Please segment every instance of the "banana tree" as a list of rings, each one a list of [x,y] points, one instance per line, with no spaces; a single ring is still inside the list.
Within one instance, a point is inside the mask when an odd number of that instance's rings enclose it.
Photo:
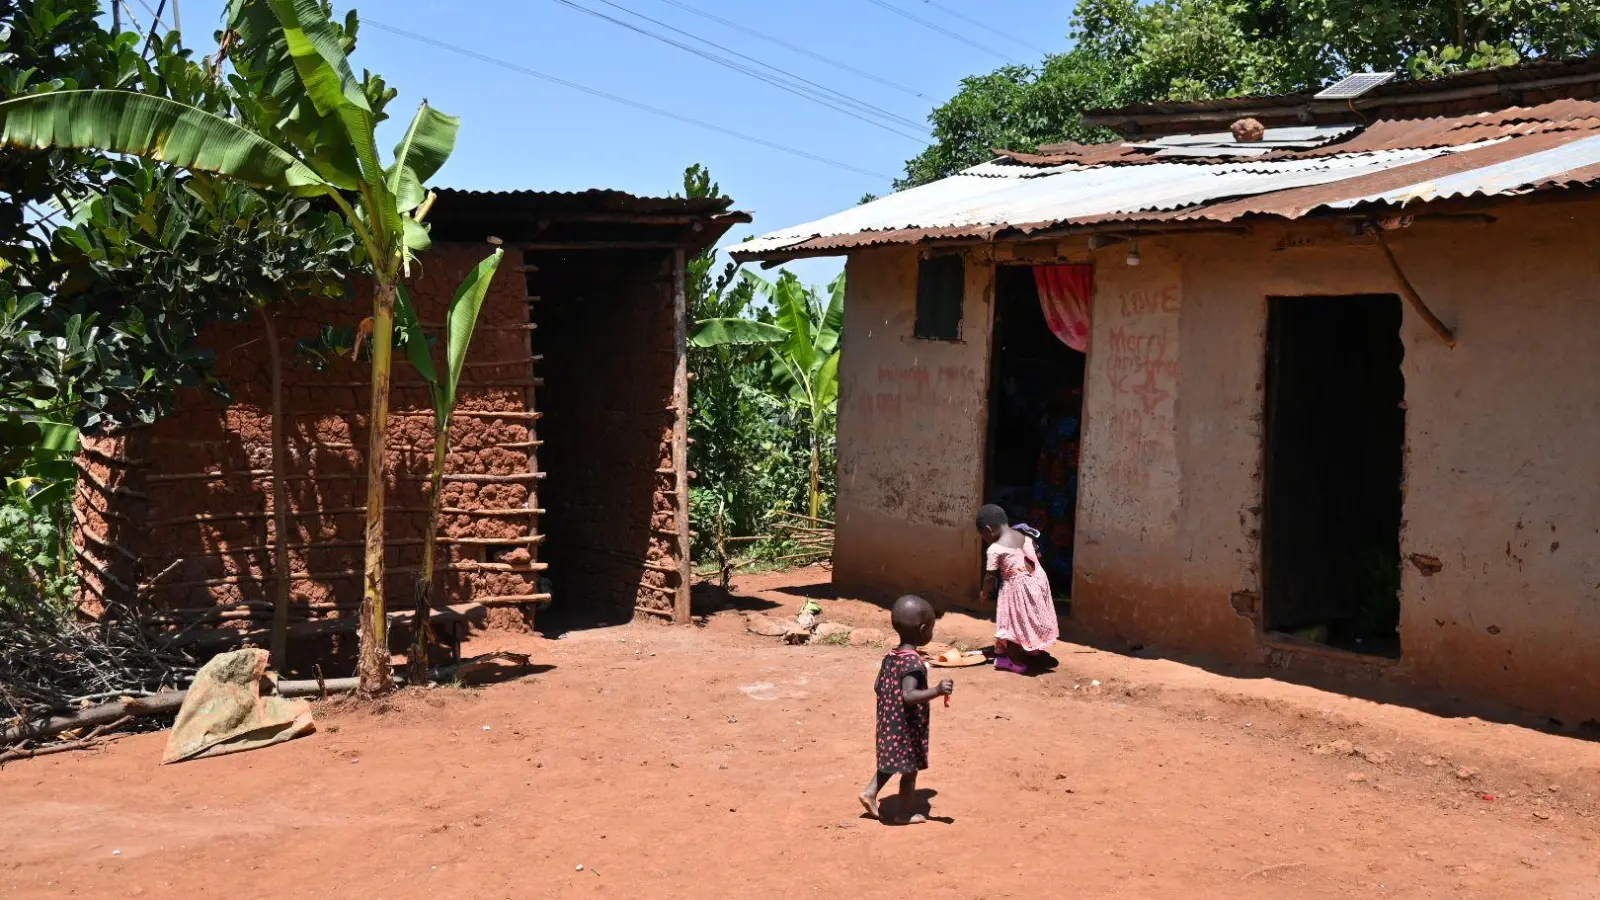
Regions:
[[[363,245],[374,280],[371,321],[372,377],[369,430],[363,600],[360,617],[359,690],[369,696],[392,690],[384,590],[384,515],[387,433],[396,295],[415,253],[427,249],[430,241],[422,220],[427,183],[452,153],[460,121],[423,103],[387,166],[381,161],[375,134],[387,96],[380,79],[356,76],[346,55],[353,15],[342,31],[331,22],[329,8],[318,0],[232,0],[224,46],[233,44],[269,77],[233,77],[240,117],[229,118],[156,96],[113,90],[75,90],[44,93],[0,103],[0,144],[25,148],[81,148],[140,156],[186,169],[212,172],[256,186],[299,196],[325,198],[338,207]]]
[[[428,385],[435,415],[428,516],[426,525],[422,571],[417,582],[415,597],[415,638],[409,657],[412,684],[426,684],[428,668],[429,617],[435,580],[438,525],[441,506],[441,486],[449,447],[451,419],[458,399],[458,389],[465,359],[479,314],[504,253],[497,248],[490,256],[479,263],[456,290],[448,311],[444,336],[446,369],[441,379],[434,366],[432,352],[407,291],[401,287],[396,308],[397,323],[407,357]]]
[[[755,282],[758,290],[769,299],[776,314],[774,323],[740,318],[712,318],[697,322],[689,340],[695,347],[713,347],[766,345],[769,370],[769,392],[806,414],[809,422],[810,464],[809,513],[812,518],[820,517],[824,500],[821,484],[822,450],[829,417],[836,414],[839,389],[840,334],[843,321],[845,280],[842,274],[829,285],[826,305],[790,272],[783,272],[774,283],[747,272],[743,276]]]

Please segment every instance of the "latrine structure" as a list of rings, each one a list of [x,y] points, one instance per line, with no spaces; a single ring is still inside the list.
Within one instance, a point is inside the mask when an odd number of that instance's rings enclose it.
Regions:
[[[604,190],[573,194],[442,191],[431,215],[435,243],[409,285],[425,328],[441,330],[454,289],[499,238],[508,251],[485,304],[466,364],[444,480],[436,602],[485,608],[490,622],[530,626],[535,608],[554,601],[616,623],[637,615],[687,622],[689,609],[685,263],[746,216],[728,211],[729,201],[642,197]],[[303,349],[328,326],[356,325],[369,311],[370,286],[357,284],[344,301],[306,301],[206,334],[233,403],[197,391],[182,397],[176,413],[153,424],[85,440],[74,527],[87,611],[125,607],[171,628],[223,625],[222,641],[260,639],[270,621],[275,578],[288,577],[296,633],[336,631],[354,619],[360,598],[370,366],[347,355],[318,364]],[[387,591],[392,608],[410,608],[425,532],[433,415],[427,388],[397,355],[388,446]],[[273,506],[274,453],[280,453],[288,503],[281,516]],[[279,541],[288,543],[287,573],[273,565]],[[274,450],[273,416],[283,422],[281,449]]]

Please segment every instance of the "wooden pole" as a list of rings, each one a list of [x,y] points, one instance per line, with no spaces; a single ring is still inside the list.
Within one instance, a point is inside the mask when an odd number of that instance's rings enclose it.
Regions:
[[[690,495],[688,481],[688,441],[689,387],[687,357],[688,335],[688,313],[686,291],[686,262],[684,249],[680,246],[672,250],[672,275],[675,365],[673,395],[675,413],[673,435],[673,461],[676,483],[676,522],[678,558],[678,584],[674,597],[673,624],[686,625],[691,622],[691,574]]]
[[[41,723],[26,723],[0,730],[0,745],[8,745],[22,739],[36,740],[53,736],[69,729],[86,728],[112,723],[129,716],[140,717],[176,713],[181,706],[188,691],[174,691],[100,705],[70,715],[54,717]]]
[[[287,481],[288,452],[284,419],[282,361],[278,335],[272,311],[263,306],[260,310],[269,356],[271,387],[272,496],[274,517],[273,600],[273,628],[270,643],[270,657],[273,665],[280,670],[287,668],[287,636],[290,596],[290,565],[289,550],[291,531]]]
[[[525,251],[521,256],[522,265],[515,269],[522,274],[523,294],[526,302],[525,319],[530,328],[523,332],[525,360],[527,367],[528,383],[523,389],[525,411],[534,417],[527,426],[527,459],[529,472],[540,472],[539,450],[543,444],[538,432],[538,392],[545,380],[537,375],[544,355],[536,350],[534,335],[537,327],[535,297],[537,284],[529,285],[528,274],[537,274],[537,266],[530,266]],[[530,563],[539,565],[540,536],[541,522],[535,517],[527,522],[526,536],[529,540]],[[540,482],[534,482],[529,489],[525,502],[532,510],[539,507]],[[544,586],[536,575],[533,588],[536,593],[544,594]],[[524,618],[530,613],[536,614],[532,607],[525,607]],[[510,444],[502,444],[505,449],[512,449]]]
[[[1374,225],[1369,225],[1367,230],[1374,236],[1377,244],[1384,254],[1392,269],[1402,294],[1417,313],[1442,340],[1448,348],[1455,349],[1456,340],[1452,330],[1441,321],[1431,310],[1404,273],[1383,234],[1381,227]]]

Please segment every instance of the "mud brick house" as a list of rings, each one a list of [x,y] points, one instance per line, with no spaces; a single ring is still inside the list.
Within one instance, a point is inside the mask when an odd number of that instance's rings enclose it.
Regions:
[[[735,256],[751,261],[847,254],[849,285],[841,379],[835,583],[846,592],[890,594],[914,589],[966,607],[978,597],[982,549],[972,523],[981,502],[1002,502],[1023,519],[1048,518],[1046,545],[1073,618],[1091,633],[1234,661],[1376,673],[1582,721],[1600,717],[1600,225],[1600,61],[1548,63],[1311,95],[1149,105],[1093,114],[1124,140],[1005,154],[957,175],[740,245]]]
[[[652,199],[605,191],[569,194],[442,191],[431,216],[436,247],[424,256],[412,289],[423,325],[440,328],[456,284],[489,250],[488,237],[502,238],[508,251],[483,310],[467,363],[445,479],[440,554],[441,604],[475,603],[502,621],[526,621],[544,601],[587,607],[596,617],[622,622],[638,613],[679,622],[688,620],[685,259],[712,245],[733,223],[749,220],[722,200]],[[349,301],[309,302],[275,312],[270,331],[261,320],[217,329],[207,337],[218,358],[217,374],[236,396],[232,405],[198,393],[184,397],[175,416],[86,443],[75,528],[88,603],[120,601],[174,623],[228,620],[247,630],[269,623],[275,542],[289,541],[295,620],[352,617],[360,599],[369,367],[348,358],[317,372],[295,350],[329,324],[353,325],[368,313],[370,295],[359,286]],[[430,397],[416,374],[397,356],[389,443],[388,592],[394,608],[408,608],[422,553],[432,441]],[[275,355],[282,363],[291,531],[278,535],[272,505],[271,374]]]

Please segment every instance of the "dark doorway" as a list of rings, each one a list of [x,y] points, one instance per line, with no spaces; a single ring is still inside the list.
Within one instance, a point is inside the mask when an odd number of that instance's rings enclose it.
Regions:
[[[1402,510],[1404,421],[1400,298],[1392,295],[1270,298],[1266,382],[1265,507],[1263,542],[1265,628],[1355,652],[1399,656],[1399,533]]]
[[[996,301],[993,346],[986,491],[987,501],[1004,507],[1014,523],[1025,523],[1040,530],[1039,550],[1057,598],[1068,598],[1072,584],[1072,559],[1078,480],[1078,447],[1081,436],[1085,354],[1067,346],[1052,333],[1042,310],[1032,266],[1001,266],[996,269]]]
[[[580,250],[568,252],[528,250],[525,259],[528,294],[540,298],[529,307],[542,384],[537,389],[541,470],[550,474],[539,483],[540,524],[545,540],[540,549],[554,601],[539,622],[547,634],[598,625],[626,623],[640,606],[671,613],[679,563],[672,532],[674,368],[675,364],[673,282],[666,250]]]

